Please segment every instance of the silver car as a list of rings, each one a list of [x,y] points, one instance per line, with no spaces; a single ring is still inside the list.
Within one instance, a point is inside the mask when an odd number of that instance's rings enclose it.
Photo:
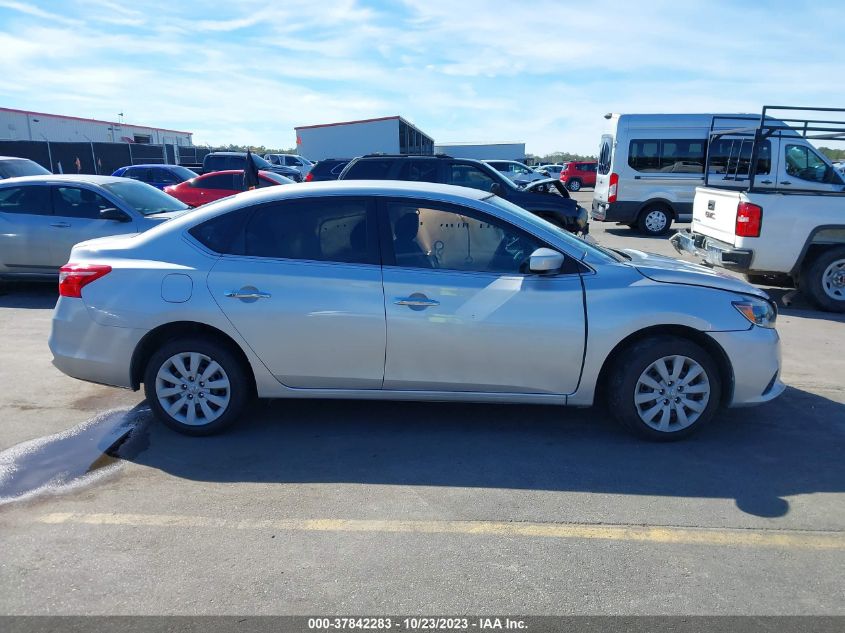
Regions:
[[[209,205],[129,239],[100,239],[77,245],[62,273],[49,343],[58,369],[75,378],[137,390],[143,382],[149,406],[166,425],[190,435],[208,435],[238,421],[249,398],[343,398],[493,402],[588,406],[601,399],[624,425],[650,439],[665,440],[683,437],[707,423],[720,407],[764,403],[783,392],[775,308],[762,290],[693,264],[634,251],[611,251],[590,244],[487,192],[446,185],[396,181],[342,181],[248,191]]]
[[[85,175],[44,175],[0,180],[0,279],[55,279],[61,266],[67,262],[74,244],[97,237],[142,232],[188,210],[188,206],[146,183],[120,177]]]

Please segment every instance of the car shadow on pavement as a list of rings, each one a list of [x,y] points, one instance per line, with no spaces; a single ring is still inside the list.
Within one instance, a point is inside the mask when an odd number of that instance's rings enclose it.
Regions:
[[[12,283],[0,282],[0,308],[35,309],[50,309],[54,307],[58,298],[57,283],[46,283],[18,282]]]
[[[686,441],[664,444],[641,441],[618,428],[601,408],[579,410],[542,406],[346,401],[277,400],[256,403],[238,426],[221,435],[203,438],[184,437],[156,423],[146,429],[145,449],[126,459],[190,480],[215,482],[346,483],[522,489],[681,497],[734,499],[739,510],[761,517],[779,517],[789,513],[788,495],[845,491],[845,462],[840,458],[845,432],[845,405],[791,387],[778,401],[757,408],[726,411],[701,433]]]

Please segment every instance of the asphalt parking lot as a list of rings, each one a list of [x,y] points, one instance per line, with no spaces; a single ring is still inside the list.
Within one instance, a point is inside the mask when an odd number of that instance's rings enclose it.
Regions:
[[[152,423],[141,394],[81,383],[53,369],[46,343],[56,294],[52,287],[28,285],[6,289],[0,296],[0,386],[0,494],[44,485],[44,494],[0,506],[0,614],[372,614],[376,613],[671,614],[844,614],[842,570],[845,566],[845,358],[845,318],[812,310],[800,297],[779,316],[787,391],[779,400],[757,408],[726,411],[710,428],[686,442],[663,445],[641,442],[615,426],[603,411],[520,406],[346,402],[265,402],[256,404],[241,425],[225,435],[194,440]],[[600,243],[674,255],[666,239],[644,238],[624,227],[593,224],[592,234]],[[82,423],[85,429],[42,450],[35,443],[7,451],[20,443],[63,432]],[[70,467],[88,475],[72,490],[56,490],[55,474]],[[129,425],[135,428],[129,440],[103,454]],[[576,195],[589,202],[591,190]]]

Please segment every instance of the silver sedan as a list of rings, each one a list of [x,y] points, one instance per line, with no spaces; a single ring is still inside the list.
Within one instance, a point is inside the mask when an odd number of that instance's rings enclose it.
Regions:
[[[649,439],[681,439],[707,423],[721,407],[766,403],[783,392],[775,308],[762,290],[702,267],[633,250],[613,251],[590,244],[489,193],[445,185],[391,181],[353,181],[273,188],[239,194],[167,222],[131,239],[102,238],[77,245],[62,271],[50,342],[56,367],[75,378],[138,390],[143,383],[151,409],[168,426],[190,435],[210,434],[237,422],[250,398],[351,398],[494,402],[588,406],[603,400],[621,423]]]

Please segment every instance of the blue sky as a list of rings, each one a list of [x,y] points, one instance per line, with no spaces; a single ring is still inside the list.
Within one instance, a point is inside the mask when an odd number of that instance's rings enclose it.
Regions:
[[[127,122],[194,131],[195,143],[232,143],[287,147],[295,145],[294,126],[400,114],[440,142],[526,141],[528,152],[540,154],[558,150],[595,153],[606,112],[758,112],[764,103],[845,107],[845,42],[845,4],[840,0],[805,2],[615,2],[440,0],[377,2],[347,0],[177,1],[64,0],[58,1],[0,0],[0,106],[112,120],[122,111]]]

